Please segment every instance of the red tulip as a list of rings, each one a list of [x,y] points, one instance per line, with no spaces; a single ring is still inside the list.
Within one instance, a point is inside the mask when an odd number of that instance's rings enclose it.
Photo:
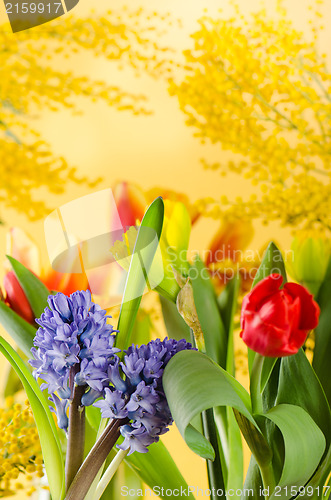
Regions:
[[[34,324],[35,317],[30,305],[20,284],[14,272],[10,271],[5,275],[3,283],[6,294],[5,301],[11,308],[24,319],[30,323]]]
[[[272,274],[258,283],[248,295],[244,297],[241,315],[241,325],[242,331],[240,335],[249,348],[262,355],[273,357],[281,357],[295,354],[304,343],[309,332],[317,326],[320,310],[312,295],[301,285],[293,283],[287,283],[280,289],[283,279],[280,274]]]

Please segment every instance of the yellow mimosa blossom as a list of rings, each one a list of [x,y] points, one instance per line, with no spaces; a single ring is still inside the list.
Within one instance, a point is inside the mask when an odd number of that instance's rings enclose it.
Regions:
[[[27,485],[31,495],[34,490],[33,482],[44,475],[43,470],[43,462],[40,444],[37,430],[34,421],[31,409],[28,402],[21,404],[15,403],[14,397],[8,397],[4,407],[0,408],[0,498],[11,496],[18,490],[24,488],[21,481],[31,483]]]
[[[104,57],[118,65],[130,67],[135,72],[147,71],[152,77],[167,71],[168,63],[165,56],[167,49],[150,39],[156,32],[153,19],[140,9],[133,11],[122,9],[101,15],[93,14],[84,19],[68,16],[35,28],[13,34],[7,25],[1,26],[0,34],[0,206],[14,208],[24,213],[32,219],[41,218],[45,213],[46,207],[44,202],[35,200],[35,192],[38,188],[47,187],[51,193],[60,193],[65,190],[67,182],[87,183],[92,187],[98,180],[90,182],[76,174],[76,169],[69,166],[64,158],[55,156],[50,147],[34,128],[32,115],[42,110],[56,111],[66,107],[77,113],[76,97],[83,96],[95,101],[101,101],[121,111],[127,110],[135,114],[150,113],[145,104],[146,97],[126,91],[108,82],[74,74],[65,59],[76,57],[76,53],[90,53],[97,57]],[[151,57],[151,50],[162,54],[157,60]],[[163,23],[169,24],[166,16]]]
[[[265,223],[271,220],[280,220],[283,225],[299,228],[319,228],[331,230],[331,74],[326,65],[325,56],[319,54],[317,48],[317,31],[322,29],[318,16],[313,13],[311,40],[306,40],[287,18],[281,2],[278,2],[278,16],[269,19],[266,9],[262,9],[247,20],[240,14],[238,5],[234,5],[235,14],[231,19],[213,18],[206,15],[199,20],[200,28],[192,35],[194,48],[186,51],[186,77],[178,84],[172,81],[171,92],[178,97],[181,109],[187,116],[187,124],[195,128],[197,136],[204,142],[219,143],[223,149],[234,152],[233,161],[213,164],[211,168],[218,170],[224,175],[230,171],[242,176],[259,188],[259,192],[246,199],[239,198],[201,201],[207,212],[216,218],[226,210],[237,216],[261,217]],[[320,2],[316,2],[316,10],[319,15]]]

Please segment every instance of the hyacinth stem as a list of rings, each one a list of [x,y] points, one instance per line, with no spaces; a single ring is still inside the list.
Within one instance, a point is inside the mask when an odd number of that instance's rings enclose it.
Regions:
[[[75,386],[74,388],[73,399],[69,408],[69,415],[68,436],[66,460],[65,472],[66,484],[66,490],[67,492],[75,476],[83,461],[84,457],[85,431],[85,407],[81,405],[81,399],[85,392],[86,386]]]
[[[129,450],[119,450],[114,458],[106,470],[97,486],[93,500],[99,500],[118,468],[121,463],[126,456]]]
[[[116,419],[111,421],[99,439],[95,444],[84,461],[76,475],[66,495],[65,500],[73,500],[84,499],[92,483],[100,468],[106,459],[111,450],[120,436],[120,432],[119,427],[128,422],[128,419]]]

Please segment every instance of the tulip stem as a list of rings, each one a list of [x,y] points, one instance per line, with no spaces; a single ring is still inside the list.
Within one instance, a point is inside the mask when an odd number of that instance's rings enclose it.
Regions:
[[[267,499],[271,496],[275,489],[276,485],[274,474],[272,466],[272,462],[270,462],[264,466],[260,466],[259,465],[262,478],[263,485],[266,490],[270,493],[266,495],[266,499]]]
[[[253,414],[262,414],[263,412],[262,398],[261,389],[261,378],[263,365],[264,361],[264,357],[258,353],[256,353],[253,364],[251,373],[250,382],[250,390],[251,396],[252,410]]]

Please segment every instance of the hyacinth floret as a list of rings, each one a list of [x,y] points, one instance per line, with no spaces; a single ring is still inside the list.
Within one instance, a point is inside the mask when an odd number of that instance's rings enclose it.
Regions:
[[[36,320],[39,325],[34,341],[34,347],[32,351],[34,359],[29,361],[34,369],[34,376],[43,380],[41,390],[47,389],[55,406],[60,427],[66,429],[68,424],[66,413],[69,402],[73,397],[74,385],[86,386],[86,391],[82,398],[82,404],[87,405],[91,404],[102,395],[105,387],[109,384],[108,371],[109,364],[119,350],[114,347],[116,330],[106,321],[110,316],[98,305],[92,302],[90,290],[77,291],[69,296],[59,293],[49,296],[48,305],[40,318]]]
[[[94,403],[94,406],[99,407],[104,418],[123,419],[129,419],[128,423],[119,427],[124,440],[118,447],[131,453],[135,452],[146,453],[150,444],[158,441],[160,435],[168,431],[168,426],[173,422],[162,384],[162,377],[165,366],[177,352],[187,349],[193,349],[192,345],[183,339],[179,341],[166,338],[162,342],[160,339],[152,340],[146,345],[139,346],[132,345],[126,350],[123,362],[119,363],[116,358],[109,363],[108,375],[112,385],[104,389],[104,398]]]

